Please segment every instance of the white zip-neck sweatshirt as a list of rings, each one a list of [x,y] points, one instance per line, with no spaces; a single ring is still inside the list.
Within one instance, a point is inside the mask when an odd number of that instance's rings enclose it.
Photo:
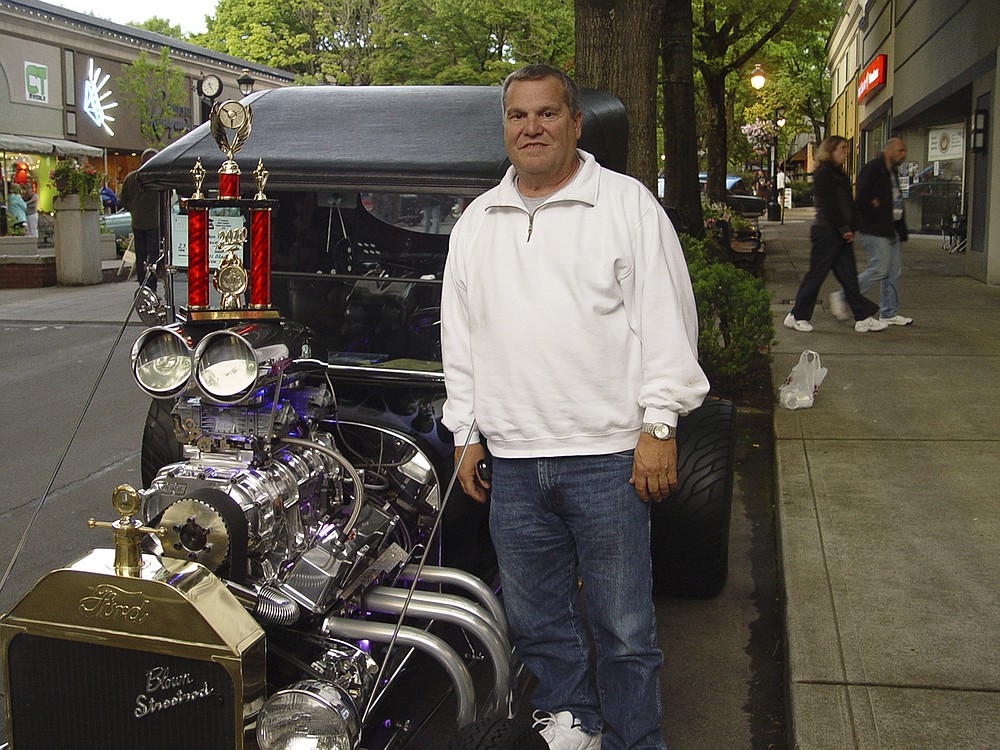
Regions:
[[[709,384],[697,361],[697,315],[688,272],[675,231],[656,199],[637,180],[600,167],[592,155],[578,150],[582,163],[574,180],[529,214],[515,187],[515,172],[512,166],[499,185],[472,201],[452,231],[442,294],[442,351],[447,392],[443,422],[454,433],[456,445],[485,436],[494,455],[505,458],[604,454],[634,449],[643,421],[676,424],[678,417],[701,405]]]

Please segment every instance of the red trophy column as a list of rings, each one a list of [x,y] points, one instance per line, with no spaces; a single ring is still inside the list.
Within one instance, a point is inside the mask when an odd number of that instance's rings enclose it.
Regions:
[[[249,286],[250,298],[250,307],[259,309],[271,307],[270,273],[271,259],[271,208],[250,208],[251,224],[251,241],[250,254],[251,260]]]
[[[209,294],[208,208],[188,208],[188,305],[190,309],[203,309],[208,306]]]

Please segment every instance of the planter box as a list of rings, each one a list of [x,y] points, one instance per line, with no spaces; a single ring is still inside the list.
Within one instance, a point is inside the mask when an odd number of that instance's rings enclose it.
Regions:
[[[48,287],[56,285],[56,264],[54,255],[39,255],[0,255],[0,289],[22,289]]]
[[[117,260],[116,241],[116,236],[112,233],[99,233],[100,243],[100,258],[102,261]]]
[[[102,282],[101,246],[98,209],[100,202],[95,198],[88,198],[82,203],[79,195],[70,195],[63,198],[54,198],[53,205],[56,216],[55,241],[56,271],[59,285],[85,285],[96,284]]]
[[[39,240],[37,237],[15,236],[2,236],[0,239],[0,256],[33,256],[38,254],[38,244]]]

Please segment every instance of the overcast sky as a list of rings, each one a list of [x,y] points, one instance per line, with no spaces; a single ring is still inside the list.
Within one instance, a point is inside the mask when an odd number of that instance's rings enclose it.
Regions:
[[[184,33],[200,33],[205,31],[205,14],[214,14],[215,4],[213,0],[173,0],[167,3],[149,3],[132,0],[45,0],[51,3],[78,12],[87,13],[122,24],[142,22],[153,16],[164,18],[174,25],[179,25]]]

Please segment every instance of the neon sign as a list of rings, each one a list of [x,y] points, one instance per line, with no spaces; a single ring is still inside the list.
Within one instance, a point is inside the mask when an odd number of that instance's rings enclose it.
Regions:
[[[859,77],[857,91],[857,99],[859,102],[868,97],[872,96],[886,84],[887,58],[886,54],[880,54],[866,67]]]
[[[103,128],[108,135],[114,136],[114,132],[108,123],[116,121],[114,117],[110,115],[109,111],[118,106],[118,102],[114,101],[105,102],[112,96],[111,90],[103,91],[104,87],[110,79],[110,75],[106,74],[102,75],[102,68],[96,67],[92,57],[88,64],[88,76],[84,83],[82,108],[91,121],[99,128]]]

